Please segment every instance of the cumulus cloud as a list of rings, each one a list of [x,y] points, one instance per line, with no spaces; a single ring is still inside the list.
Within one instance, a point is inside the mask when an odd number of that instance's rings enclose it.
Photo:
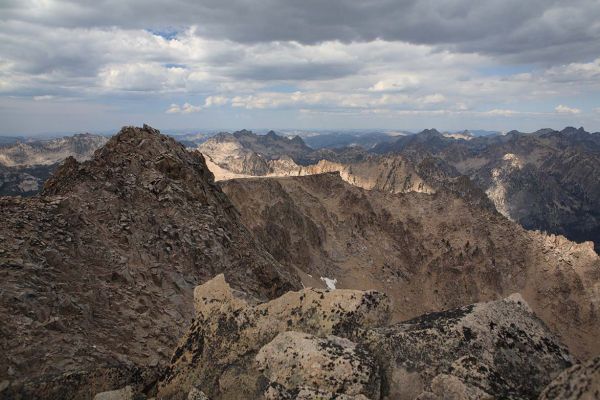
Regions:
[[[555,107],[555,111],[560,114],[573,114],[573,115],[582,113],[581,112],[581,110],[579,109],[566,106],[562,105],[557,105],[559,106]]]
[[[205,100],[205,107],[218,106],[222,106],[226,104],[230,101],[227,97],[223,96],[208,96]]]
[[[167,114],[187,114],[199,112],[204,108],[201,106],[197,106],[186,102],[182,105],[174,104],[174,103],[170,105],[168,109],[166,111]]]
[[[391,91],[403,91],[411,89],[418,87],[420,83],[420,79],[417,75],[409,74],[404,74],[398,76],[377,81],[374,85],[369,88],[370,91],[380,92]]]

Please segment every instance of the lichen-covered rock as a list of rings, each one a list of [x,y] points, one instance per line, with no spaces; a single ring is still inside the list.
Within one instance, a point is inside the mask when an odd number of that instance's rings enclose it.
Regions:
[[[575,365],[563,372],[546,387],[540,396],[538,400],[550,400],[554,399],[569,400],[595,400],[600,399],[600,357],[597,357],[584,363]]]
[[[456,376],[444,374],[440,374],[431,381],[430,390],[422,393],[415,400],[469,400],[473,399],[482,400],[492,400],[495,398],[477,387],[469,386]]]
[[[289,292],[270,302],[254,305],[251,301],[229,287],[223,276],[219,275],[205,284],[197,287],[194,292],[196,312],[196,317],[172,357],[172,363],[159,386],[159,398],[180,398],[194,385],[201,386],[212,399],[247,398],[256,398],[262,395],[268,383],[257,367],[254,358],[258,351],[282,332],[294,330],[322,337],[329,335],[350,336],[358,329],[385,325],[389,317],[389,303],[386,295],[373,291],[340,290],[330,291],[326,290],[306,289],[296,292]]]
[[[361,394],[355,395],[339,394],[317,389],[304,387],[288,390],[273,383],[267,389],[264,396],[265,400],[372,400]]]
[[[188,394],[187,399],[188,400],[209,400],[208,396],[205,395],[204,392],[195,387],[192,387]]]
[[[260,371],[268,378],[270,383],[275,383],[279,387],[283,387],[287,393],[302,388],[355,396],[362,395],[375,399],[379,398],[381,382],[378,365],[371,355],[359,346],[347,339],[331,335],[324,338],[320,338],[300,332],[289,331],[280,334],[272,341],[260,349],[256,358]],[[272,392],[267,398],[274,400],[286,399],[285,395]]]
[[[134,400],[135,396],[133,388],[131,386],[127,386],[121,389],[103,392],[99,393],[94,396],[94,400]]]
[[[476,304],[452,310],[424,315],[415,319],[389,327],[371,329],[362,333],[360,340],[385,364],[387,385],[386,394],[388,399],[412,399],[420,395],[422,399],[433,399],[432,395],[454,392],[456,399],[476,399],[490,397],[521,399],[535,398],[552,379],[571,364],[569,353],[549,330],[532,312],[520,295],[516,294],[502,300]]]

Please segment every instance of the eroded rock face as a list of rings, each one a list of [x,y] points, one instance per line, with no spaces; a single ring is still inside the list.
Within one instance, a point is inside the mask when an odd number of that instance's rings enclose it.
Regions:
[[[230,288],[223,276],[219,276],[195,289],[196,318],[173,355],[172,363],[159,387],[159,396],[166,398],[181,398],[194,384],[206,389],[205,393],[212,399],[259,398],[268,387],[268,379],[259,372],[254,358],[261,348],[270,342],[281,332],[297,331],[316,336],[325,336],[329,335],[348,336],[359,327],[382,326],[389,317],[389,304],[385,295],[372,291],[337,290],[333,291],[310,289],[288,293],[270,302],[253,305]]]
[[[540,396],[538,400],[550,400],[554,399],[571,400],[596,400],[600,398],[600,356],[583,363],[575,365],[563,372],[546,387]]]
[[[452,310],[429,314],[393,326],[366,330],[359,340],[386,364],[388,386],[386,396],[390,399],[412,399],[420,395],[422,399],[444,398],[442,393],[453,393],[456,399],[504,398],[523,399],[535,398],[552,379],[571,364],[571,358],[568,352],[548,329],[532,312],[520,295],[516,294],[502,300],[476,304]]]

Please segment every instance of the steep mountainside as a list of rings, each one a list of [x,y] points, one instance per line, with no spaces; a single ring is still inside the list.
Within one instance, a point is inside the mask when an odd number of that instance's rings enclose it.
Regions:
[[[17,196],[15,195],[28,196],[35,195],[43,186],[45,181],[49,178],[53,171],[58,167],[56,163],[51,165],[22,166],[8,167],[0,165],[0,196]]]
[[[433,195],[421,193],[394,194],[377,191],[368,191],[348,184],[335,173],[300,177],[232,180],[220,183],[225,192],[240,211],[244,222],[277,260],[283,264],[307,272],[303,277],[305,285],[323,285],[360,289],[377,289],[388,294],[396,306],[394,318],[400,321],[423,313],[501,297],[519,291],[539,316],[565,341],[576,355],[586,357],[600,353],[597,335],[600,330],[598,311],[600,304],[600,261],[591,243],[578,245],[558,236],[549,236],[525,230],[494,211],[483,207],[474,207],[463,198],[445,190],[438,191]]]
[[[180,144],[149,127],[125,127],[88,161],[80,163],[70,156],[46,184],[40,196],[25,199],[0,197],[0,321],[0,382],[10,381],[13,389],[20,385],[44,398],[63,382],[56,374],[77,372],[64,378],[83,391],[78,398],[90,398],[93,391],[114,383],[122,375],[114,371],[164,366],[176,341],[192,316],[192,293],[193,287],[223,272],[232,285],[259,299],[271,298],[301,285],[296,274],[273,259],[240,222],[236,211],[217,185],[199,152],[189,152]],[[109,365],[113,372],[87,373]],[[134,376],[139,381],[144,376],[139,370]]]
[[[15,144],[0,147],[0,165],[11,167],[16,166],[49,165],[60,162],[69,156],[72,156],[79,161],[87,159],[91,157],[94,151],[106,143],[109,139],[104,136],[86,133],[63,137],[63,138],[47,140],[38,140],[26,142],[19,142]]]
[[[381,144],[373,150],[379,153],[401,153],[410,152],[439,157],[467,176],[486,193],[501,213],[525,227],[564,235],[572,240],[581,241],[592,240],[600,249],[600,178],[600,133],[589,133],[580,128],[566,128],[562,132],[546,129],[529,134],[512,131],[503,136],[481,137],[467,141],[448,138],[433,129],[414,136],[402,138],[391,144]]]
[[[49,140],[38,140],[20,141],[0,146],[0,196],[13,195],[31,196],[35,194],[42,188],[44,183],[56,168],[58,164],[68,157],[73,156],[79,161],[87,160],[93,155],[94,151],[106,143],[108,139],[104,136],[88,134],[79,134],[72,136]]]

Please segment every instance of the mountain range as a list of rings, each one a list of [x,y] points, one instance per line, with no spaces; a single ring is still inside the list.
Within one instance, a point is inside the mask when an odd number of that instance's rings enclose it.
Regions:
[[[124,128],[94,150],[95,140],[85,139],[86,147],[75,146],[79,158],[55,159],[65,150],[30,150],[33,159],[58,164],[35,196],[0,196],[0,400],[9,399],[339,399],[352,400],[509,398],[513,399],[592,398],[598,392],[600,349],[597,339],[600,329],[600,260],[592,242],[576,243],[565,237],[527,228],[499,205],[514,205],[514,195],[502,204],[486,184],[486,176],[525,180],[524,193],[532,193],[537,175],[493,172],[506,162],[540,171],[562,168],[553,172],[563,185],[538,184],[560,197],[566,192],[582,203],[594,200],[594,171],[596,135],[578,130],[459,139],[431,130],[378,145],[369,151],[361,148],[311,149],[300,137],[288,138],[276,134],[256,135],[248,131],[219,134],[191,148],[146,125]],[[33,168],[17,150],[9,150],[15,168]],[[586,187],[579,192],[566,190],[568,182]]]

